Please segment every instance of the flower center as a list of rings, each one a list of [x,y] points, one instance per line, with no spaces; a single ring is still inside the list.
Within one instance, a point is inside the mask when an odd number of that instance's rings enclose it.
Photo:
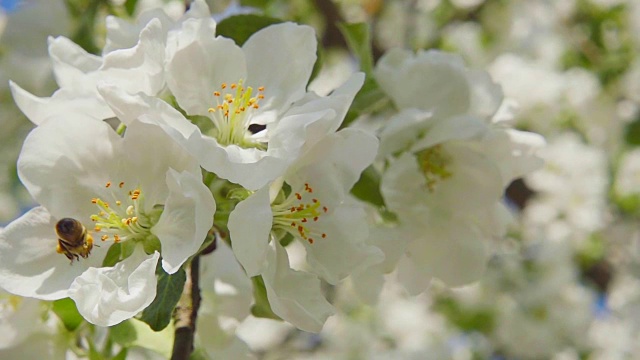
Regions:
[[[229,85],[222,83],[219,91],[214,91],[214,95],[216,102],[216,106],[208,109],[215,127],[213,135],[221,145],[227,145],[234,144],[244,147],[253,147],[264,148],[265,144],[256,142],[251,139],[252,134],[249,130],[251,116],[254,111],[259,108],[259,101],[264,99],[264,87],[258,87],[256,97],[252,87],[244,87],[242,79],[237,83],[233,83]]]
[[[112,189],[112,197],[115,201],[111,204],[99,198],[94,198],[90,201],[96,205],[99,211],[91,216],[91,220],[95,223],[94,232],[102,234],[100,238],[103,242],[112,238],[115,243],[131,239],[142,240],[151,235],[150,231],[152,227],[158,220],[162,212],[162,207],[155,207],[152,211],[148,213],[144,211],[144,196],[140,188],[136,188],[132,189],[127,192],[124,188],[124,182],[120,182],[117,186],[112,186],[112,182],[107,182],[106,187]]]
[[[322,205],[321,201],[311,195],[314,191],[309,184],[305,182],[304,189],[299,192],[292,192],[282,203],[272,205],[273,217],[273,230],[282,230],[306,241],[312,245],[317,238],[326,238],[328,234],[314,229],[314,223],[318,221],[322,215],[329,211],[328,207]]]
[[[444,153],[441,145],[437,145],[419,152],[417,155],[418,162],[421,169],[426,180],[426,186],[429,192],[434,192],[438,183],[452,176],[452,173],[448,170],[448,166],[451,160],[449,156]]]
[[[2,293],[4,294],[0,294],[0,319],[8,317],[14,312],[18,310],[21,306],[23,301],[22,297],[6,293]]]

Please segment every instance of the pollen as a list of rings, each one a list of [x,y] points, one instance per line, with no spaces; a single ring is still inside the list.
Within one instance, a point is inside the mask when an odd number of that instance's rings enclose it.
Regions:
[[[281,203],[272,205],[273,221],[273,229],[278,229],[286,231],[294,236],[312,244],[319,238],[325,239],[328,235],[317,228],[323,215],[329,211],[328,207],[322,205],[322,200],[316,197],[310,198],[313,189],[309,183],[305,183],[303,189],[298,192],[293,192]]]
[[[112,188],[108,198],[113,200],[117,206],[112,208],[107,201],[102,198],[96,197],[91,199],[91,203],[97,207],[97,211],[90,217],[94,224],[93,232],[98,233],[95,238],[99,237],[103,242],[111,238],[115,243],[132,239],[146,239],[150,234],[150,230],[158,220],[163,210],[163,206],[154,206],[152,210],[145,211],[144,203],[145,199],[143,192],[140,188],[135,188],[131,190],[125,188],[125,182],[113,182],[119,186]]]
[[[422,151],[417,154],[418,162],[426,182],[426,187],[429,192],[434,192],[437,185],[438,184],[452,176],[448,166],[450,159],[448,155],[443,152],[442,145],[437,145]]]
[[[252,139],[252,134],[249,130],[253,111],[260,108],[259,101],[265,98],[263,86],[258,87],[256,92],[252,86],[243,86],[243,80],[239,80],[238,82],[227,85],[227,83],[222,83],[219,89],[213,92],[214,105],[207,109],[214,124],[214,129],[211,134],[217,139],[220,144],[225,145],[235,144],[244,147],[260,147],[265,145]]]
[[[108,188],[113,184],[111,182],[107,182],[105,186],[107,188]]]

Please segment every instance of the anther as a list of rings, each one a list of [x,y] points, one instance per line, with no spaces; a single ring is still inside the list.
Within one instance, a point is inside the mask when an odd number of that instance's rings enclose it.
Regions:
[[[118,188],[123,188],[125,183],[124,182],[120,182],[118,186],[120,187]]]
[[[105,187],[108,188],[111,186],[111,182],[110,181],[106,183]]]

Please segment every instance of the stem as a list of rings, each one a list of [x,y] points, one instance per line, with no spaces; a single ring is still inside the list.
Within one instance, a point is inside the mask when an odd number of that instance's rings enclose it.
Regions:
[[[174,345],[171,360],[188,360],[194,349],[194,338],[196,326],[197,313],[200,305],[199,272],[199,256],[195,256],[190,263],[186,265],[186,281],[184,287],[183,292],[174,312],[174,318],[175,332]]]

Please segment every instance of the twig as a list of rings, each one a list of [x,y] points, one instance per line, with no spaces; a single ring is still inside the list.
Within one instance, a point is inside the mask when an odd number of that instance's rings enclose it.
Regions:
[[[194,338],[196,327],[196,320],[201,298],[199,284],[199,256],[195,256],[186,267],[186,280],[182,294],[174,313],[175,334],[173,351],[171,360],[188,360],[194,349]]]

